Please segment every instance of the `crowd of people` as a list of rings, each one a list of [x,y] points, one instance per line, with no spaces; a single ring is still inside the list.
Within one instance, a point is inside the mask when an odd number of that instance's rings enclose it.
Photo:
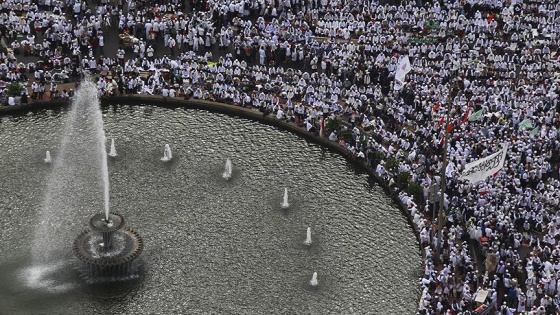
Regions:
[[[334,0],[192,0],[186,5],[178,1],[118,1],[46,0],[41,5],[27,0],[1,1],[0,36],[11,48],[0,53],[0,88],[21,81],[30,88],[11,96],[10,105],[31,100],[72,97],[72,89],[60,91],[57,84],[78,81],[86,72],[95,78],[100,95],[142,94],[213,100],[257,109],[344,145],[354,158],[365,160],[386,183],[392,187],[407,208],[419,232],[424,255],[424,274],[418,314],[557,314],[560,310],[560,212],[558,206],[560,190],[560,151],[558,103],[560,4],[557,0],[490,0],[420,1]],[[459,178],[466,165],[508,147],[504,169],[475,184]],[[113,57],[104,53],[105,35],[116,28],[122,45]],[[406,55],[412,66],[403,84],[393,78]],[[433,195],[444,179],[446,184],[443,198]],[[442,233],[438,230],[439,207],[445,212]],[[39,56],[39,62],[20,62],[26,56]],[[442,158],[447,145],[447,165]]]

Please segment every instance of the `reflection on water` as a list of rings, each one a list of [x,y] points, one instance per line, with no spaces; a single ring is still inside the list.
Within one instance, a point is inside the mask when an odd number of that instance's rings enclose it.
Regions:
[[[103,113],[107,139],[116,139],[119,156],[109,160],[112,210],[125,215],[127,224],[142,233],[146,246],[143,256],[145,272],[143,281],[106,285],[83,285],[74,271],[76,261],[64,259],[52,265],[32,266],[30,260],[34,231],[40,224],[38,215],[50,167],[43,162],[45,151],[49,150],[55,160],[62,131],[62,112],[52,111],[18,117],[2,117],[0,127],[0,161],[0,186],[4,189],[0,204],[0,244],[0,313],[55,313],[90,314],[95,312],[119,314],[157,313],[164,309],[169,313],[212,314],[413,314],[418,300],[417,272],[420,262],[418,245],[404,218],[379,187],[373,185],[367,175],[353,170],[344,159],[288,133],[252,122],[194,110],[172,110],[147,106],[143,107],[115,107]],[[62,233],[56,243],[68,244],[68,248],[57,248],[63,257],[69,256],[73,239],[88,222],[81,212],[65,213],[71,223],[66,227],[74,233]],[[162,147],[168,143],[173,150],[173,160],[169,163],[161,163]],[[229,181],[223,178],[224,162],[231,159],[234,171]],[[313,244],[309,248],[303,244],[308,226],[313,232]],[[289,189],[289,209],[282,210],[284,187]],[[318,273],[319,286],[312,290],[309,283],[314,272]]]

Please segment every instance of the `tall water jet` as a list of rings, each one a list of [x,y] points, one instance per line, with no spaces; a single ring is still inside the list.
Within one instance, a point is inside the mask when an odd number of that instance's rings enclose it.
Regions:
[[[116,157],[118,155],[116,149],[114,139],[111,140],[110,152],[107,154],[111,157]]]
[[[57,153],[57,157],[53,162],[53,168],[47,180],[46,189],[41,207],[38,212],[38,219],[32,249],[33,265],[40,265],[61,261],[61,259],[70,258],[71,251],[68,251],[68,246],[71,242],[84,217],[96,212],[104,212],[107,220],[109,211],[109,187],[106,150],[102,116],[99,105],[98,92],[95,83],[87,79],[82,82],[73,99],[70,109],[65,118],[61,141]]]
[[[227,159],[225,165],[224,171],[222,175],[224,179],[228,180],[231,178],[232,174],[232,165],[230,159]]]
[[[161,161],[166,162],[170,161],[172,158],[172,153],[169,144],[165,144],[164,152],[164,156],[161,159]]]
[[[318,272],[314,272],[314,273],[312,277],[312,278],[309,283],[310,283],[310,285],[314,287],[318,286],[317,273]]]
[[[312,244],[311,233],[311,229],[309,226],[307,229],[307,234],[305,242],[304,240],[304,245],[309,246]]]
[[[285,188],[283,199],[283,203],[281,205],[282,208],[285,209],[289,208],[288,197],[288,190],[289,189]]]
[[[105,218],[106,221],[109,221],[109,180],[107,160],[106,143],[106,139],[105,134],[103,128],[103,122],[101,112],[98,106],[97,107],[98,119],[96,124],[97,128],[96,137],[97,135],[97,142],[101,158],[99,162],[103,181],[104,202]],[[96,105],[100,104],[97,101]]]
[[[51,156],[50,151],[47,150],[46,152],[46,156],[44,160],[45,163],[51,163],[52,161],[52,160]]]

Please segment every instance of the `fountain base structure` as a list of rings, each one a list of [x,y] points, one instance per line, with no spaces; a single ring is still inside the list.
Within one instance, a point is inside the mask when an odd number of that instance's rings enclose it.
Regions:
[[[109,278],[115,279],[128,277],[134,275],[133,261],[140,255],[143,249],[143,241],[139,234],[130,227],[125,227],[125,223],[124,219],[121,215],[114,213],[110,213],[107,220],[105,213],[99,213],[90,218],[89,227],[76,237],[73,247],[73,251],[76,257],[88,266],[89,277],[94,280],[96,279]]]

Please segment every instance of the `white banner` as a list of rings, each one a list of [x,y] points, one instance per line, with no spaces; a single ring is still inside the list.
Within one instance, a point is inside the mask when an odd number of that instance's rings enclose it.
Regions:
[[[395,81],[405,82],[404,81],[405,75],[409,72],[411,71],[411,65],[408,56],[404,56],[400,61],[395,74]]]
[[[504,164],[507,152],[507,144],[504,144],[501,150],[491,155],[476,161],[470,163],[466,165],[461,175],[460,179],[465,179],[469,181],[474,184],[491,176],[498,172],[502,168]]]

